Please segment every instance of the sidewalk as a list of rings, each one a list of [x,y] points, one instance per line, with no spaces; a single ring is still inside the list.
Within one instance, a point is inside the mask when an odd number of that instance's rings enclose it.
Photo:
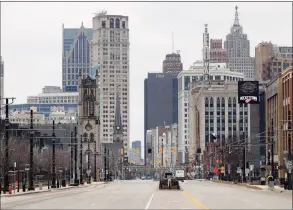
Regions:
[[[283,190],[285,189],[279,186],[270,187],[267,185],[251,185],[247,183],[237,183],[225,181],[217,180],[213,181],[216,183],[217,183],[233,185],[245,187],[252,189],[261,190],[268,190],[280,193],[285,191],[289,191],[287,190]]]
[[[73,186],[67,185],[66,187],[58,188],[51,188],[51,186],[49,190],[47,186],[43,186],[41,191],[39,188],[40,187],[36,187],[34,191],[27,191],[23,192],[22,188],[21,190],[20,188],[18,193],[16,188],[15,192],[14,194],[14,190],[12,190],[12,194],[7,194],[9,193],[4,194],[1,191],[1,197],[19,196],[25,195],[28,194],[34,194],[39,193],[52,192],[62,190],[70,189],[75,188],[88,187],[92,185],[98,185],[105,184],[105,182],[93,182],[90,184],[86,183],[82,185],[77,186]]]

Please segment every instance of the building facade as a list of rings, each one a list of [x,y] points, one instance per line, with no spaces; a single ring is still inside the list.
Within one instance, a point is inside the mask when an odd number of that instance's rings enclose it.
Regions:
[[[132,144],[132,148],[136,150],[135,151],[137,155],[138,158],[137,159],[138,162],[136,162],[140,164],[140,161],[142,153],[142,148],[141,141],[137,140],[138,141],[133,141]]]
[[[165,60],[163,62],[163,73],[169,73],[176,74],[180,73],[183,69],[183,65],[181,61],[181,56],[178,51],[178,53],[175,53],[167,54]]]
[[[260,81],[264,81],[272,79],[278,76],[283,70],[292,65],[292,47],[279,47],[275,45],[270,42],[262,42],[256,46],[255,49],[255,60],[256,76],[256,80]]]
[[[115,110],[115,99],[118,92],[121,94],[121,106],[123,130],[124,142],[124,150],[127,154],[127,147],[128,149],[130,127],[129,116],[130,111],[129,104],[129,34],[128,17],[119,15],[109,15],[105,12],[97,13],[93,19],[93,35],[91,53],[91,62],[92,66],[99,66],[99,76],[100,98],[100,118],[102,127],[100,133],[102,143],[113,143],[113,130]]]
[[[27,99],[27,103],[42,104],[49,104],[53,103],[62,104],[77,104],[78,102],[78,92],[63,92],[61,88],[57,86],[45,86],[42,91],[42,93],[41,93],[36,96],[28,96]]]
[[[292,58],[288,58],[276,57],[272,56],[274,57],[271,57],[263,63],[263,70],[262,79],[265,80],[271,80],[277,77],[282,74],[283,71],[290,66],[292,66],[293,64],[293,60]]]
[[[146,135],[147,130],[149,130],[158,127],[156,126],[161,126],[176,123],[178,122],[178,85],[177,74],[165,73],[148,73],[148,78],[144,82],[144,135]],[[144,142],[146,145],[146,136]]]
[[[150,164],[146,166],[157,168],[162,167],[174,167],[179,166],[179,162],[177,152],[178,150],[178,128],[177,124],[171,124],[173,125],[159,126],[150,130],[148,130],[147,134],[149,142],[148,147],[147,163],[149,163]]]
[[[70,116],[74,116],[77,117],[78,107],[78,105],[76,104],[65,104],[59,105],[61,104],[55,104],[52,103],[48,104],[13,104],[9,106],[9,113],[11,116],[14,112],[19,111],[17,112],[28,111],[32,108],[30,107],[34,107],[38,110],[36,111],[45,115],[45,118],[48,118],[51,114],[52,112],[53,111],[51,110],[56,108],[64,110],[64,112]]]
[[[189,98],[189,83],[195,81],[203,81],[203,74],[204,70],[203,66],[203,62],[197,61],[191,66],[189,70],[181,72],[178,76],[178,123],[179,149],[179,153],[183,155],[181,158],[182,161],[187,161],[185,155],[190,143],[190,139],[194,136],[190,136],[189,123],[189,114],[190,109]],[[210,81],[217,80],[232,81],[236,81],[243,80],[243,73],[233,72],[228,69],[225,63],[210,63]]]
[[[210,42],[210,62],[213,63],[227,63],[228,59],[227,54],[227,50],[225,49],[223,49],[222,39],[211,39]]]
[[[224,47],[227,51],[228,59],[228,66],[231,71],[239,72],[240,73],[244,73],[245,79],[246,80],[255,80],[255,66],[254,68],[255,63],[254,58],[250,57],[250,42],[247,37],[247,36],[248,35],[243,33],[243,27],[239,24],[238,13],[238,8],[236,5],[235,17],[233,26],[231,27],[230,32],[226,37],[226,41],[224,43]]]
[[[81,73],[83,78],[85,78],[89,75],[91,70],[90,57],[90,42],[92,38],[92,29],[86,29],[82,23],[80,28],[65,28],[63,23],[62,30],[62,62],[62,87],[65,92],[78,92],[78,80],[79,70]]]

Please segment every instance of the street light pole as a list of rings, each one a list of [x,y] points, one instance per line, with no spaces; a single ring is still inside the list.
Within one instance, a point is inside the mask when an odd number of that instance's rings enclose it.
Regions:
[[[83,178],[83,148],[82,135],[80,135],[81,140],[80,141],[80,184],[83,184],[83,180],[82,182]]]
[[[30,179],[29,186],[28,190],[30,191],[34,191],[35,190],[34,186],[33,177],[33,167],[34,169],[33,164],[33,111],[31,108],[30,115],[30,168],[29,173]]]
[[[88,176],[88,183],[90,183],[90,172],[89,174],[90,166],[90,139],[86,139],[88,140],[88,147],[87,151],[88,155],[87,158],[88,156],[88,168],[87,166],[88,174],[87,172]]]
[[[53,119],[53,131],[52,138],[53,136],[52,143],[52,184],[51,188],[56,188],[56,173],[55,158],[55,122]]]
[[[108,180],[106,178],[107,161],[106,157],[107,153],[106,145],[105,143],[104,152],[104,181]]]
[[[74,146],[75,150],[74,160],[75,164],[74,169],[74,186],[78,186],[79,185],[77,175],[77,153],[78,155],[77,146],[77,127],[75,127],[74,132],[74,141],[75,139],[74,143],[75,142]]]
[[[4,177],[4,193],[8,192],[9,184],[9,179],[8,175],[9,167],[9,133],[8,129],[9,125],[9,118],[8,114],[9,110],[8,109],[9,100],[10,99],[6,98],[6,106],[5,104],[6,110],[5,127],[5,160]]]
[[[71,148],[71,152],[70,159],[71,160],[70,165],[70,180],[74,179],[73,178],[73,134],[71,131],[71,137],[70,141],[71,145],[70,144]]]
[[[275,170],[274,163],[274,131],[273,122],[273,118],[271,121],[271,168],[273,180],[275,180],[275,173],[274,168]]]
[[[292,125],[291,120],[290,111],[288,111],[288,159],[291,163],[292,160],[291,153],[291,139]],[[292,168],[288,169],[288,189],[291,190],[292,190],[292,177],[291,172],[292,174],[292,169],[290,169]]]
[[[94,158],[94,182],[97,182],[97,178],[96,165],[96,158],[97,154],[96,147],[96,139],[94,142],[94,155],[95,153]]]

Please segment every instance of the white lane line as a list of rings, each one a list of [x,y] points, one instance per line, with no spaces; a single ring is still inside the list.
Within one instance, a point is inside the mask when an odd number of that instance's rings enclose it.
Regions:
[[[148,201],[147,206],[146,204],[145,210],[147,210],[149,207],[153,198],[155,193],[153,193]]]

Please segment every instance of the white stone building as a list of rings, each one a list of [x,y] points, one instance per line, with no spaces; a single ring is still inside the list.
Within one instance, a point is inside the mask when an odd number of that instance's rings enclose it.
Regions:
[[[240,135],[246,135],[246,137],[250,143],[250,120],[250,105],[244,104],[238,104],[238,85],[237,81],[227,81],[223,80],[212,81],[210,87],[201,83],[203,82],[193,82],[190,86],[190,114],[189,121],[191,138],[190,139],[190,157],[195,154],[197,148],[201,148],[201,152],[205,150],[206,143],[211,142],[211,134],[213,134],[217,137],[217,141],[223,144],[228,142],[235,138],[240,139]],[[246,131],[244,134],[245,128],[246,126]]]
[[[12,113],[13,114],[9,116],[9,119],[10,123],[24,125],[30,124],[31,120],[31,112],[29,111],[16,111]],[[44,114],[37,112],[37,108],[33,107],[31,107],[31,110],[33,110],[33,123],[36,124],[46,124],[46,120]]]
[[[57,86],[45,86],[42,91],[42,93],[41,93],[36,96],[28,96],[27,99],[27,103],[34,104],[55,104],[53,103],[60,104],[77,104],[78,102],[78,92],[63,92],[61,88]]]
[[[178,125],[179,151],[181,163],[185,163],[187,160],[186,154],[189,148],[191,136],[190,137],[189,126],[189,83],[193,81],[200,81],[204,78],[202,77],[204,71],[203,66],[203,62],[197,61],[191,66],[189,70],[185,70],[178,74]],[[236,81],[243,80],[244,76],[243,73],[233,72],[228,69],[225,63],[210,63],[209,69],[210,77],[211,81],[215,80]]]
[[[97,13],[93,20],[93,36],[91,44],[91,66],[99,66],[99,77],[100,99],[101,141],[104,143],[113,143],[113,128],[115,113],[115,104],[116,94],[120,92],[121,100],[121,106],[123,130],[125,152],[127,155],[127,148],[129,148],[129,115],[130,111],[129,104],[129,34],[128,17],[120,15],[109,15],[105,12]]]

